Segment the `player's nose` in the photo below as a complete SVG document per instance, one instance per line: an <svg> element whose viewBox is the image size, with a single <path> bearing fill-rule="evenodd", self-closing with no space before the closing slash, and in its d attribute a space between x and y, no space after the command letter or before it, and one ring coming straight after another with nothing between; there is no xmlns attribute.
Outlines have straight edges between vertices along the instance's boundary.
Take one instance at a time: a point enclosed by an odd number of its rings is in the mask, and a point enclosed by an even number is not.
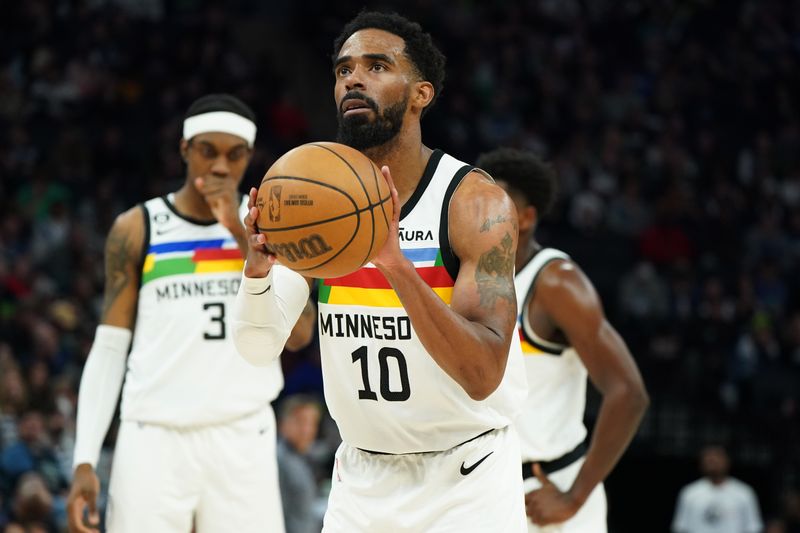
<svg viewBox="0 0 800 533"><path fill-rule="evenodd" d="M361 68L357 66L346 76L344 81L346 90L349 91L356 89L364 89L365 87L361 73Z"/></svg>
<svg viewBox="0 0 800 533"><path fill-rule="evenodd" d="M230 168L226 157L221 156L214 159L211 169L211 173L219 177L225 177L230 174Z"/></svg>

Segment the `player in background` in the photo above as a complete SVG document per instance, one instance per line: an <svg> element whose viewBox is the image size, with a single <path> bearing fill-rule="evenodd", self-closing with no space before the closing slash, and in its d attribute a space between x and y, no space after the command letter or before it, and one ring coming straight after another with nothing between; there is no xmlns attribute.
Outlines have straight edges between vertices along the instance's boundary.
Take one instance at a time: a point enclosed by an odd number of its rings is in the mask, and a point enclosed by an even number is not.
<svg viewBox="0 0 800 533"><path fill-rule="evenodd" d="M363 12L347 24L333 46L334 97L339 120L339 141L358 149L378 164L391 187L395 210L386 243L369 265L343 278L321 281L318 322L326 402L344 441L337 451L328 508L324 520L324 532L526 531L517 436L510 422L516 417L526 393L522 357L516 333L516 302L512 275L517 239L516 213L510 197L481 171L423 143L420 120L442 90L445 58L419 26L395 14ZM289 326L258 317L273 306L273 298L290 290L274 279L273 257L262 252L267 239L250 228L260 213L253 207L246 221L252 239L233 323L240 353L255 364L267 364L272 354L261 350L278 330Z"/></svg>
<svg viewBox="0 0 800 533"><path fill-rule="evenodd" d="M501 148L481 156L476 163L504 186L516 204L519 218L519 244L515 262L519 328L530 391L522 413L516 423L521 445L529 530L568 533L594 533L606 531L606 500L602 482L613 468L635 434L649 401L638 369L624 341L606 319L598 295L586 275L564 252L538 244L534 234L538 220L547 214L555 195L555 173L534 154L514 149ZM584 443L587 432L583 424L587 374L602 396L602 403L588 450ZM549 524L560 524L560 527L540 528Z"/></svg>
<svg viewBox="0 0 800 533"><path fill-rule="evenodd" d="M197 533L225 531L283 531L275 452L275 420L270 403L284 386L279 362L256 369L237 356L227 321L240 283L246 236L241 220L246 211L246 199L237 190L251 157L256 131L253 111L236 97L216 93L195 100L186 113L179 150L186 164L186 181L178 191L137 205L117 217L107 238L105 254L106 280L102 318L83 372L79 394L73 482L67 506L71 531L98 531L99 520L95 506L100 485L94 469L122 387L121 420L112 467L106 523L109 532L191 532L194 523ZM309 295L306 284L299 285L289 310L297 320ZM279 352L290 333L286 331L272 348Z"/></svg>

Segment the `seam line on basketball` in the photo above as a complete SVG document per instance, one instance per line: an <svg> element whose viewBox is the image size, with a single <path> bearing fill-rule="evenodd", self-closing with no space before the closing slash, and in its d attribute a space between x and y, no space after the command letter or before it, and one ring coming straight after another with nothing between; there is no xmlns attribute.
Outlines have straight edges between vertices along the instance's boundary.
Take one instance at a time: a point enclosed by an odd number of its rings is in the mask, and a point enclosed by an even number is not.
<svg viewBox="0 0 800 533"><path fill-rule="evenodd" d="M334 150L327 146L316 143L310 143L311 145L325 150L333 154L345 164L356 178L361 186L369 205L372 206L371 197L362 178L349 162L344 157ZM374 209L370 209L371 221L371 232L370 245L364 260L360 263L362 267L368 260L374 244L375 236L375 218ZM370 167L374 175L374 166L370 160ZM380 193L379 189L377 189L378 197Z"/></svg>

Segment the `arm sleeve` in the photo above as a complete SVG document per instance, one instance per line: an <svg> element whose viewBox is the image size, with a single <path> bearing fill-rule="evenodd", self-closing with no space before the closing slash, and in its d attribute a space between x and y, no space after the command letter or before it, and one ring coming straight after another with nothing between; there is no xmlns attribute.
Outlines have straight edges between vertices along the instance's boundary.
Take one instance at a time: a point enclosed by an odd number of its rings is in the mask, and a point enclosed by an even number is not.
<svg viewBox="0 0 800 533"><path fill-rule="evenodd" d="M231 321L234 342L238 352L246 360L256 366L266 366L276 359L280 354L304 308L310 292L306 280L300 275L280 265L274 265L267 276L263 278L249 278L244 276L237 294Z"/></svg>
<svg viewBox="0 0 800 533"><path fill-rule="evenodd" d="M84 367L79 390L76 429L76 438L73 462L73 467L86 463L95 468L99 456L101 447L115 411L125 372L126 360L132 334L129 329L107 325L101 325L97 327L93 344Z"/></svg>

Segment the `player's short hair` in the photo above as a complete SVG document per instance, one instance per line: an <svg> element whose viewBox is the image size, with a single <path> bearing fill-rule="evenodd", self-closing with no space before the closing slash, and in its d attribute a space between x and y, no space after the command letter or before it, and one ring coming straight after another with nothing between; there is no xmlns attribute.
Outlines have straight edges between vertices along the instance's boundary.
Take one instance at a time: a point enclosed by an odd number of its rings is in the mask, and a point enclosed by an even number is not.
<svg viewBox="0 0 800 533"><path fill-rule="evenodd" d="M253 110L240 99L230 94L221 93L205 95L199 98L192 103L186 112L184 119L205 113L222 111L234 113L254 122L256 121L256 116Z"/></svg>
<svg viewBox="0 0 800 533"><path fill-rule="evenodd" d="M402 38L405 44L404 52L414 67L419 78L432 84L434 89L434 95L431 101L422 111L423 116L433 105L441 93L444 84L446 59L444 55L435 45L430 34L425 32L419 24L411 21L396 13L365 11L360 12L356 17L346 24L339 36L334 41L333 61L335 61L345 41L356 32L365 29L377 29L389 32Z"/></svg>
<svg viewBox="0 0 800 533"><path fill-rule="evenodd" d="M497 180L501 180L507 183L509 187L523 195L529 204L535 207L539 218L545 216L550 210L555 199L557 187L556 174L551 164L545 163L542 159L532 152L511 148L499 148L490 152L481 154L475 165L484 170Z"/></svg>

